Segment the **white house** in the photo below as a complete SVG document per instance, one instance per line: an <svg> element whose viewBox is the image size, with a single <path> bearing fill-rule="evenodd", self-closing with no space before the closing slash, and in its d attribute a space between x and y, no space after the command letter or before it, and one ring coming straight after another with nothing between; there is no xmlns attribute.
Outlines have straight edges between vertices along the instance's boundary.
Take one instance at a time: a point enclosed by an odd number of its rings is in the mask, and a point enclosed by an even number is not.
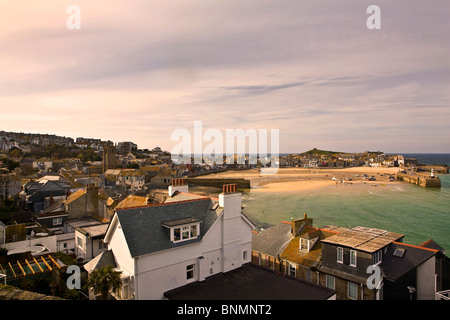
<svg viewBox="0 0 450 320"><path fill-rule="evenodd" d="M108 224L104 223L98 223L100 224L84 226L75 228L75 252L77 259L81 259L86 262L90 260L106 250L107 246L103 241L106 229L108 228Z"/></svg>
<svg viewBox="0 0 450 320"><path fill-rule="evenodd" d="M108 250L84 265L88 272L107 264L112 264L116 270L121 271L122 289L112 295L119 299L154 300L163 299L165 292L196 281L202 281L211 276L238 268L250 261L253 223L241 212L241 193L236 192L236 185L226 185L218 198L193 196L190 198L185 185L171 186L172 197L170 202L158 205L149 205L130 209L116 210L103 240L108 246ZM179 201L175 200L178 194L183 194ZM181 192L175 192L178 186Z"/></svg>

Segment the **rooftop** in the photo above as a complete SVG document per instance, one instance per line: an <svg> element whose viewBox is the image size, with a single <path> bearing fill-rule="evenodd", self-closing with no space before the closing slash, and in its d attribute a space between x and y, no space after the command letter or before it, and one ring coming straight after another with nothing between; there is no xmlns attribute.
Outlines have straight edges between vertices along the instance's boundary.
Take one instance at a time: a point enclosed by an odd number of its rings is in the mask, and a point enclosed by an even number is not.
<svg viewBox="0 0 450 320"><path fill-rule="evenodd" d="M398 242L393 242L385 254L382 263L383 271L388 279L395 280L401 277L411 270L415 268L436 254L438 250L429 248L411 245Z"/></svg>
<svg viewBox="0 0 450 320"><path fill-rule="evenodd" d="M202 282L196 282L188 285L165 293L165 297L171 300L324 300L328 299L334 295L335 291L309 282L296 279L286 276L280 276L270 271L251 264L247 264L240 268L208 278Z"/></svg>
<svg viewBox="0 0 450 320"><path fill-rule="evenodd" d="M123 232L132 257L135 257L151 253L184 245L201 240L206 233L222 212L220 208L213 209L214 201L208 198L189 200L167 204L151 205L141 207L118 210L115 213ZM169 221L174 221L188 218L201 220L200 233L198 238L186 241L180 244L173 243L170 239L169 230L163 225Z"/></svg>
<svg viewBox="0 0 450 320"><path fill-rule="evenodd" d="M120 202L119 202L115 208L116 209L120 209L132 207L136 207L145 205L149 204L146 202L148 201L147 197L143 196L130 195L128 196Z"/></svg>
<svg viewBox="0 0 450 320"><path fill-rule="evenodd" d="M91 238L96 238L103 237L108 227L108 223L103 223L101 224L94 225L79 227L77 227L76 230L86 235Z"/></svg>
<svg viewBox="0 0 450 320"><path fill-rule="evenodd" d="M372 253L386 246L394 241L397 241L404 237L404 235L379 229L363 227L358 226L351 229L341 228L330 230L339 232L327 239L323 239L322 242L337 245L348 247L371 253Z"/></svg>

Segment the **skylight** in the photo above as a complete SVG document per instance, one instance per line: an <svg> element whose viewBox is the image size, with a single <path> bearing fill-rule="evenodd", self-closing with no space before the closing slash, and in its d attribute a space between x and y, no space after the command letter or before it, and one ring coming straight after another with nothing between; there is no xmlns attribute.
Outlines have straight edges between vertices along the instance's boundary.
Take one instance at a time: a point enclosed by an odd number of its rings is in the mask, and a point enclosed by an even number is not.
<svg viewBox="0 0 450 320"><path fill-rule="evenodd" d="M396 248L393 254L394 256L402 258L405 252L405 249L400 248Z"/></svg>

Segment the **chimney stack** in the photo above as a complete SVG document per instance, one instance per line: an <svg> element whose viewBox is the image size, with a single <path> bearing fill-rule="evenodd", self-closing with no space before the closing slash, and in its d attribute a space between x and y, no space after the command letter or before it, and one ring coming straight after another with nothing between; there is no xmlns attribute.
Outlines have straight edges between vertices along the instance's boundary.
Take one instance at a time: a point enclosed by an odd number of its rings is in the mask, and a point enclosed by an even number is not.
<svg viewBox="0 0 450 320"><path fill-rule="evenodd" d="M228 193L232 193L236 192L237 188L237 184L229 184L227 185L223 185L223 192L224 194Z"/></svg>
<svg viewBox="0 0 450 320"><path fill-rule="evenodd" d="M223 272L227 272L241 266L242 264L242 251L241 242L243 241L242 236L240 225L242 217L241 212L241 193L237 191L237 184L229 184L223 186L223 191L219 196L219 206L223 208L222 224L223 222L222 233Z"/></svg>
<svg viewBox="0 0 450 320"><path fill-rule="evenodd" d="M186 179L182 178L174 178L176 179L172 179L172 184L168 189L169 195L171 198L173 194L178 191L179 192L183 192L187 193L189 191L188 186L186 182Z"/></svg>
<svg viewBox="0 0 450 320"><path fill-rule="evenodd" d="M304 217L301 219L297 219L292 221L291 224L291 233L292 237L296 237L302 230L305 226L313 227L313 219L309 218L308 218L306 213L304 213Z"/></svg>

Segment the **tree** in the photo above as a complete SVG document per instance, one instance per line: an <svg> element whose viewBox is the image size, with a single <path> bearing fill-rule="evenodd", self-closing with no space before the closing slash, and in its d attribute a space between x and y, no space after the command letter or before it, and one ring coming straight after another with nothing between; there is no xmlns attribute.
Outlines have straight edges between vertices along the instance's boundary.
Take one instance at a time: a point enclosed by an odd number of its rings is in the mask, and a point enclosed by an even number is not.
<svg viewBox="0 0 450 320"><path fill-rule="evenodd" d="M105 267L95 270L90 274L88 279L87 286L92 287L95 294L101 294L101 300L108 300L110 290L112 289L113 291L121 288L122 283L120 277L120 272L115 271L112 266L105 266Z"/></svg>

